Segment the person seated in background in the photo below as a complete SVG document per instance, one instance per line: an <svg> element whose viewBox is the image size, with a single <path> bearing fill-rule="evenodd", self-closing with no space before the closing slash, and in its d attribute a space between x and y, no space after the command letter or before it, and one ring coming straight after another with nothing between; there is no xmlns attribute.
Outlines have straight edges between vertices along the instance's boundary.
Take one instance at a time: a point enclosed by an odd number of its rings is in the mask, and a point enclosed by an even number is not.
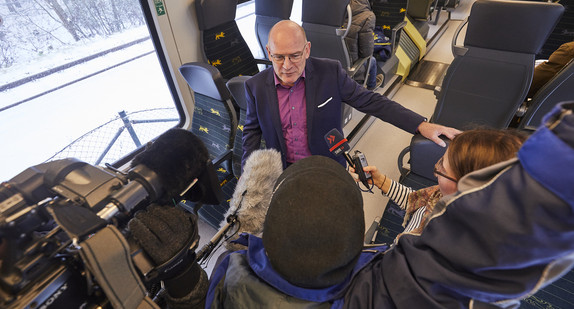
<svg viewBox="0 0 574 309"><path fill-rule="evenodd" d="M528 92L524 101L509 125L509 127L518 127L520 122L526 111L530 107L532 99L540 89L562 70L570 61L574 61L574 41L563 44L549 56L549 59L537 65L534 69L532 81Z"/></svg>
<svg viewBox="0 0 574 309"><path fill-rule="evenodd" d="M383 74L377 74L377 60L372 56L374 51L374 32L376 18L371 9L369 1L365 0L351 0L350 4L352 12L352 22L349 27L349 31L345 39L351 61L353 62L360 58L370 57L370 61L365 63L365 73L367 68L366 66L370 63L369 74L367 78L366 88L374 91L380 87L383 81Z"/></svg>
<svg viewBox="0 0 574 309"><path fill-rule="evenodd" d="M466 131L454 137L443 156L436 164L434 170L439 185L424 188L416 191L395 181L378 171L377 166L367 166L363 170L371 173L372 177L370 181L402 209L406 211L403 224L405 228L403 233L415 233L420 234L431 214L436 203L444 196L456 193L458 181L466 174L515 157L517 152L527 136L517 131L511 130L500 130L483 128ZM358 175L354 173L354 169L350 168L355 181L359 181Z"/></svg>
<svg viewBox="0 0 574 309"><path fill-rule="evenodd" d="M551 79L574 58L574 41L563 44L555 51L550 55L548 60L536 66L534 70L532 82L526 98L531 98Z"/></svg>

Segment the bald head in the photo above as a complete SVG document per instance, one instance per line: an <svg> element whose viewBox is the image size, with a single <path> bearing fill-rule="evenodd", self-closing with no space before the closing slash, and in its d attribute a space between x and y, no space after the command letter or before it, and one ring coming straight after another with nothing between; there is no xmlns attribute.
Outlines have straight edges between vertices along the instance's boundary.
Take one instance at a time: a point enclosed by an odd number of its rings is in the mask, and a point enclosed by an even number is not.
<svg viewBox="0 0 574 309"><path fill-rule="evenodd" d="M287 41L296 43L296 44L301 46L307 41L305 31L301 26L294 22L290 20L283 20L276 23L271 29L269 33L268 43L268 47L272 49L275 46L276 42L283 42Z"/></svg>

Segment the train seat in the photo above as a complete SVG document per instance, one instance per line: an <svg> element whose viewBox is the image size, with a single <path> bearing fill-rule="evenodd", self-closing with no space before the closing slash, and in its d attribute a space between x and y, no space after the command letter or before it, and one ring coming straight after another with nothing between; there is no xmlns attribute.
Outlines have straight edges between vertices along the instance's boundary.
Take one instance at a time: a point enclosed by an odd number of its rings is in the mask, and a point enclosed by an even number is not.
<svg viewBox="0 0 574 309"><path fill-rule="evenodd" d="M405 148L399 155L398 161L398 167L400 174L399 183L416 190L435 185L438 183L434 173L434 167L437 161L444 155L446 148L440 146L419 134L415 134L411 140L410 145ZM376 238L376 243L392 243L398 234L405 230L402 226L405 213L401 208L389 199L380 220ZM448 144L449 140L446 138L442 139ZM410 156L408 163L405 161L408 155Z"/></svg>
<svg viewBox="0 0 574 309"><path fill-rule="evenodd" d="M421 34L423 38L427 38L430 28L428 23L432 17L430 9L433 2L437 0L409 0L407 7L407 16L415 26ZM438 17L435 21L435 26L438 19Z"/></svg>
<svg viewBox="0 0 574 309"><path fill-rule="evenodd" d="M568 64L541 88L528 103L528 106L524 115L520 120L517 127L522 130L534 131L541 125L543 116L552 110L556 104L565 101L570 101L574 100L574 92L571 90L574 89L574 60L571 60Z"/></svg>
<svg viewBox="0 0 574 309"><path fill-rule="evenodd" d="M312 42L311 56L325 58L329 58L339 60L343 67L352 78L359 77L355 75L368 60L369 62L370 57L361 58L354 62L351 61L345 40L349 27L342 27L345 23L345 17L348 17L348 24L350 25L352 21L352 15L349 0L339 0L335 1L329 0L303 0L302 5L302 26L305 30L308 40Z"/></svg>
<svg viewBox="0 0 574 309"><path fill-rule="evenodd" d="M455 59L447 72L443 86L452 87L443 90L431 121L463 129L469 124L480 120L484 124L499 128L506 128L516 110L518 104L514 102L511 108L506 108L502 123L495 121L500 118L498 110L505 107L502 103L509 96L524 98L530 84L534 62L534 56L560 16L562 9L560 5L548 3L517 1L499 1L477 0L473 6L469 20L469 26L465 41L465 46L462 52L456 46ZM401 174L399 182L414 189L418 189L438 184L432 168L444 153L445 149L417 134L411 140L410 145L401 152L398 159L398 167ZM390 243L402 229L402 214L397 206L389 201L380 221L377 237L377 243ZM504 19L503 30L493 25L492 20ZM531 18L527 19L528 14L535 14L537 22L533 24ZM529 37L516 38L516 33L523 33ZM517 27L524 27L523 32L516 31ZM518 84L515 90L508 88L514 84ZM472 103L476 104L478 111L473 110ZM403 162L409 154L408 163ZM513 48L523 52L514 52ZM511 77L518 81L511 82Z"/></svg>
<svg viewBox="0 0 574 309"><path fill-rule="evenodd" d="M410 69L414 64L416 59L418 60L420 53L416 48L407 48L408 54L403 47L399 47L399 45L408 45L413 46L413 44L405 44L407 41L400 42L403 35L403 28L407 25L406 16L408 1L404 0L374 0L371 4L372 9L376 17L376 26L381 28L385 36L389 38L391 45L391 56L385 61L379 61L378 65L383 73L384 77L384 85L396 74L402 76L404 80Z"/></svg>
<svg viewBox="0 0 574 309"><path fill-rule="evenodd" d="M227 80L235 76L244 75L256 75L259 71L258 64L270 64L269 60L259 59L255 59L241 33L235 20L237 3L237 0L196 0L195 4L198 26L200 31L202 48L204 56L208 63L215 67L220 71L223 78Z"/></svg>
<svg viewBox="0 0 574 309"><path fill-rule="evenodd" d="M247 105L245 95L245 83L251 76L238 76L229 80L226 84L231 94L234 98L234 101L239 112L239 119L234 143L233 150L233 169L234 173L238 178L241 174L241 162L243 153L242 144L243 127L245 122Z"/></svg>
<svg viewBox="0 0 574 309"><path fill-rule="evenodd" d="M542 47L536 58L539 59L548 59L552 53L556 50L563 44L574 40L574 0L562 0L553 2L558 2L563 5L565 10L564 13L558 22L556 26Z"/></svg>
<svg viewBox="0 0 574 309"><path fill-rule="evenodd" d="M435 0L434 2L433 0L432 12L435 12L435 15L433 23L435 25L438 23L441 11L444 10L451 12L450 11L457 8L460 4L460 0Z"/></svg>
<svg viewBox="0 0 574 309"><path fill-rule="evenodd" d="M220 72L209 64L201 62L184 63L179 69L181 74L193 91L195 103L191 131L202 139L208 150L213 163L217 171L224 197L222 202L217 205L203 205L187 201L184 206L188 210L196 212L198 216L217 230L229 207L229 199L233 193L237 179L233 172L233 161L232 150L235 140L238 122L232 96L227 88Z"/></svg>
<svg viewBox="0 0 574 309"><path fill-rule="evenodd" d="M255 0L255 30L257 35L257 39L266 59L267 57L266 47L268 40L269 30L279 21L289 19L292 11L293 0Z"/></svg>
<svg viewBox="0 0 574 309"><path fill-rule="evenodd" d="M397 74L403 77L404 81L411 72L411 71L422 59L426 53L427 49L426 41L415 26L408 17L405 17L405 24L403 28L404 35L399 36L398 48L396 54L400 60L398 69L397 70Z"/></svg>
<svg viewBox="0 0 574 309"><path fill-rule="evenodd" d="M431 121L463 130L471 124L487 125L496 128L507 128L518 108L524 100L532 80L535 56L556 24L564 9L560 4L528 1L493 1L477 0L473 5L469 16L464 46L453 46L454 59L448 69L437 97L438 99Z"/></svg>
<svg viewBox="0 0 574 309"><path fill-rule="evenodd" d="M363 70L364 74L358 75L357 72L361 71L361 67L366 63L370 61L371 57L360 58L352 63L346 46L345 39L350 27L341 27L345 22L345 17L348 17L346 22L350 25L352 21L352 15L349 0L303 0L302 5L302 26L306 32L307 38L312 43L311 56L339 60L348 75L356 80L363 80L365 85L368 72L370 65L367 65L368 70ZM343 126L347 124L351 119L352 115L352 108L346 104L343 106L342 119Z"/></svg>

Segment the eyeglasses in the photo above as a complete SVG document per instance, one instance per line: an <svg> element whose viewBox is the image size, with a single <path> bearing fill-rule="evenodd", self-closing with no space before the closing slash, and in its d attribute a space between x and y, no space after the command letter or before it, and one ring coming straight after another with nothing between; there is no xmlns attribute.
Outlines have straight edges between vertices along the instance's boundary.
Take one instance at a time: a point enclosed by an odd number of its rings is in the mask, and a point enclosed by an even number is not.
<svg viewBox="0 0 574 309"><path fill-rule="evenodd" d="M302 50L303 51L294 54L288 55L274 54L270 54L271 58L278 64L280 64L284 63L285 59L288 58L292 62L299 62L303 57L306 46L307 48L307 44L306 42Z"/></svg>
<svg viewBox="0 0 574 309"><path fill-rule="evenodd" d="M443 177L456 183L457 181L458 183L457 179L453 178L454 177L449 176L442 172L437 168L440 166L442 166L443 160L443 158L441 158L435 165L433 171L435 175L435 176L439 175Z"/></svg>

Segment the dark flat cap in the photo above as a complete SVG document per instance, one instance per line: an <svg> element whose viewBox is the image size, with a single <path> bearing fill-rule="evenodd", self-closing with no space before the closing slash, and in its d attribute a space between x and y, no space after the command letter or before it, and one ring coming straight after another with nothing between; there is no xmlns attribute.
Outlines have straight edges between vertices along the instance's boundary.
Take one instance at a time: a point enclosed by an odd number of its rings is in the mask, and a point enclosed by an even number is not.
<svg viewBox="0 0 574 309"><path fill-rule="evenodd" d="M263 244L272 266L281 276L294 285L307 288L323 288L340 283L351 273L362 249L365 230L362 195L352 177L338 162L324 156L311 156L295 163L285 170L277 180L264 225L263 236Z"/></svg>

